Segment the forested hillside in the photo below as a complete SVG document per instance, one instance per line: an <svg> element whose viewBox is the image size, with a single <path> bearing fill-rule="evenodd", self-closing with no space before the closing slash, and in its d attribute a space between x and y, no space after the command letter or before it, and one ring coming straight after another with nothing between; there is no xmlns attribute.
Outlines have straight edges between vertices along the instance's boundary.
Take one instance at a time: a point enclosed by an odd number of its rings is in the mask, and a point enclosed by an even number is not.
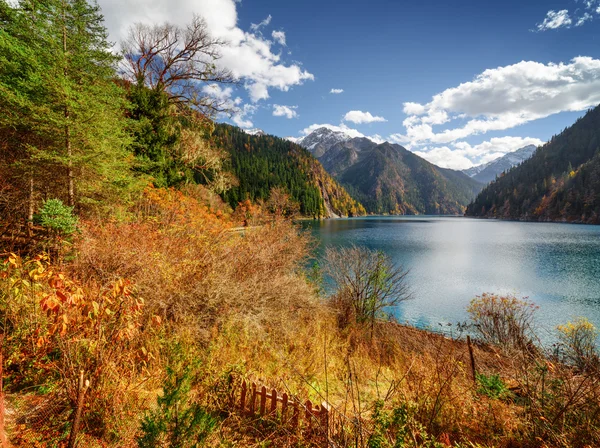
<svg viewBox="0 0 600 448"><path fill-rule="evenodd" d="M478 192L481 185L462 173L437 167L400 146L387 143L379 145L372 143L368 149L360 151L355 162L338 174L337 178L365 207L370 213L413 214L462 214L466 206Z"/></svg>
<svg viewBox="0 0 600 448"><path fill-rule="evenodd" d="M461 172L440 168L398 145L388 143L378 144L366 138L353 138L345 133L322 127L298 141L318 158L324 168L348 190L352 196L363 204L369 213L382 214L462 214L467 205L484 185Z"/></svg>
<svg viewBox="0 0 600 448"><path fill-rule="evenodd" d="M267 201L273 188L281 188L289 193L292 200L299 204L301 214L312 217L328 217L334 214L340 216L355 216L364 215L365 211L361 204L351 198L343 188L325 171L321 165L308 151L296 144L280 138L268 135L257 136L249 134L238 128L229 125L221 124L216 127L214 137L218 145L227 152L230 158L226 166L237 179L237 183L223 194L223 198L233 207L245 199Z"/></svg>
<svg viewBox="0 0 600 448"><path fill-rule="evenodd" d="M600 209L598 171L600 143L600 107L596 107L575 123L537 150L531 158L511 170L484 189L468 208L466 214L470 216L477 216L540 221L563 221L593 223L599 223Z"/></svg>

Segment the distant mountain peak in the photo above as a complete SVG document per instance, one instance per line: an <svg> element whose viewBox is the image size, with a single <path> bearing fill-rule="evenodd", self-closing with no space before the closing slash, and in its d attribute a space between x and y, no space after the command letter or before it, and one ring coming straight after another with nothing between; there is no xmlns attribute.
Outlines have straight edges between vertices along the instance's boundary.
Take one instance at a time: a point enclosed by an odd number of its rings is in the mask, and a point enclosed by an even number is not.
<svg viewBox="0 0 600 448"><path fill-rule="evenodd" d="M351 135L345 132L331 129L326 127L319 127L307 135L294 141L308 150L316 157L320 157L330 148L335 144L347 141L352 139Z"/></svg>
<svg viewBox="0 0 600 448"><path fill-rule="evenodd" d="M351 195L365 206L369 213L416 214L462 214L466 205L472 200L483 185L460 172L437 167L399 145L383 141L375 136L370 138L359 133L337 128L319 127L306 136L296 140L298 144L304 147L318 159L325 170L346 187Z"/></svg>
<svg viewBox="0 0 600 448"><path fill-rule="evenodd" d="M254 128L252 129L243 129L244 132L248 134L258 136L263 136L267 134L262 130L258 128Z"/></svg>
<svg viewBox="0 0 600 448"><path fill-rule="evenodd" d="M482 183L488 183L492 181L498 176L509 169L523 162L531 157L537 148L535 145L528 145L515 151L508 153L503 156L488 163L476 166L462 171L470 177Z"/></svg>

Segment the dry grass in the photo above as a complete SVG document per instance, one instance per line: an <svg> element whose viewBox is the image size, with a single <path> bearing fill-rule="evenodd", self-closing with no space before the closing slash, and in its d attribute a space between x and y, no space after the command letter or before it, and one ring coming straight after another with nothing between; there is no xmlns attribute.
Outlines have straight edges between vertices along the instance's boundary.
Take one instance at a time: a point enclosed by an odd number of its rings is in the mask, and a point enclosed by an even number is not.
<svg viewBox="0 0 600 448"><path fill-rule="evenodd" d="M104 412L86 415L86 428L113 427L116 434L127 419L134 424L158 391L171 347L183 347L185 358L198 365L193 392L208 410L221 418L220 429L209 437L209 446L323 446L323 439L296 433L272 420L241 417L231 405L231 387L238 378L251 379L316 403L326 402L344 419L331 437L341 446L391 446L398 437L408 446L506 447L597 446L600 442L599 424L600 392L598 372L580 372L530 351L474 344L474 354L478 372L488 376L497 375L513 393L501 398L485 395L473 380L466 342L389 322L378 322L375 326L355 324L339 329L337 316L303 274L303 265L312 245L310 239L285 220L267 216L260 228L235 234L227 230L237 225L223 205L198 201L203 192L194 191L192 196L173 191L150 190L125 221L87 221L77 245L77 258L64 267L71 278L101 290L121 278L127 278L144 301L140 331L146 331L156 315L160 316L160 330L147 333L146 343L151 345L143 369L115 366L120 377L108 375L105 390L119 391L127 384L142 385L135 390L146 398L126 411L131 401L117 394L104 404ZM37 316L21 313L23 325ZM382 436L383 444L374 445L373 434ZM401 410L402 420L389 420ZM20 361L20 369L32 368ZM381 413L373 414L377 402ZM96 431L100 438L109 433Z"/></svg>

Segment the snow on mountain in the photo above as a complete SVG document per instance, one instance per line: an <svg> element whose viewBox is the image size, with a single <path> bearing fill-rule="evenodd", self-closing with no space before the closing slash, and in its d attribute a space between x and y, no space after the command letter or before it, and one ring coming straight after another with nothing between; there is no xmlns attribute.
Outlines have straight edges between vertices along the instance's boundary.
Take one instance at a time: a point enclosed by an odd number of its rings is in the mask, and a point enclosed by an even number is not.
<svg viewBox="0 0 600 448"><path fill-rule="evenodd" d="M537 148L535 145L529 145L507 154L491 162L464 170L462 172L475 179L484 183L488 183L492 181L503 172L521 163L531 157Z"/></svg>
<svg viewBox="0 0 600 448"><path fill-rule="evenodd" d="M266 135L264 131L258 128L255 128L251 129L244 129L244 132L251 135L260 136Z"/></svg>
<svg viewBox="0 0 600 448"><path fill-rule="evenodd" d="M348 141L352 139L351 135L342 131L337 131L324 127L320 127L306 136L295 140L296 143L306 148L317 158L323 156L326 151L337 143Z"/></svg>

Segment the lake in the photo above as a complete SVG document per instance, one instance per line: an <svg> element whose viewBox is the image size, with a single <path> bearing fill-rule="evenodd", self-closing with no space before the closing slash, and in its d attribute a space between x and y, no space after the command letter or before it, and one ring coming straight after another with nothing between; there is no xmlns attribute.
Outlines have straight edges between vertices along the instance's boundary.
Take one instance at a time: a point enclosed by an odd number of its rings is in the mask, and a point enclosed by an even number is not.
<svg viewBox="0 0 600 448"><path fill-rule="evenodd" d="M600 226L591 226L551 223L531 223L473 219L458 217L397 217L372 217L303 222L302 226L310 230L318 241L317 257L321 256L325 247L336 246L361 245L386 252L394 261L409 269L409 283L415 299L402 303L394 313L399 321L420 327L452 332L455 324L467 320L466 308L472 298L485 292L505 294L509 293L528 298L540 307L536 314L536 325L540 337L547 342L553 340L556 326L583 315L600 328Z"/></svg>

